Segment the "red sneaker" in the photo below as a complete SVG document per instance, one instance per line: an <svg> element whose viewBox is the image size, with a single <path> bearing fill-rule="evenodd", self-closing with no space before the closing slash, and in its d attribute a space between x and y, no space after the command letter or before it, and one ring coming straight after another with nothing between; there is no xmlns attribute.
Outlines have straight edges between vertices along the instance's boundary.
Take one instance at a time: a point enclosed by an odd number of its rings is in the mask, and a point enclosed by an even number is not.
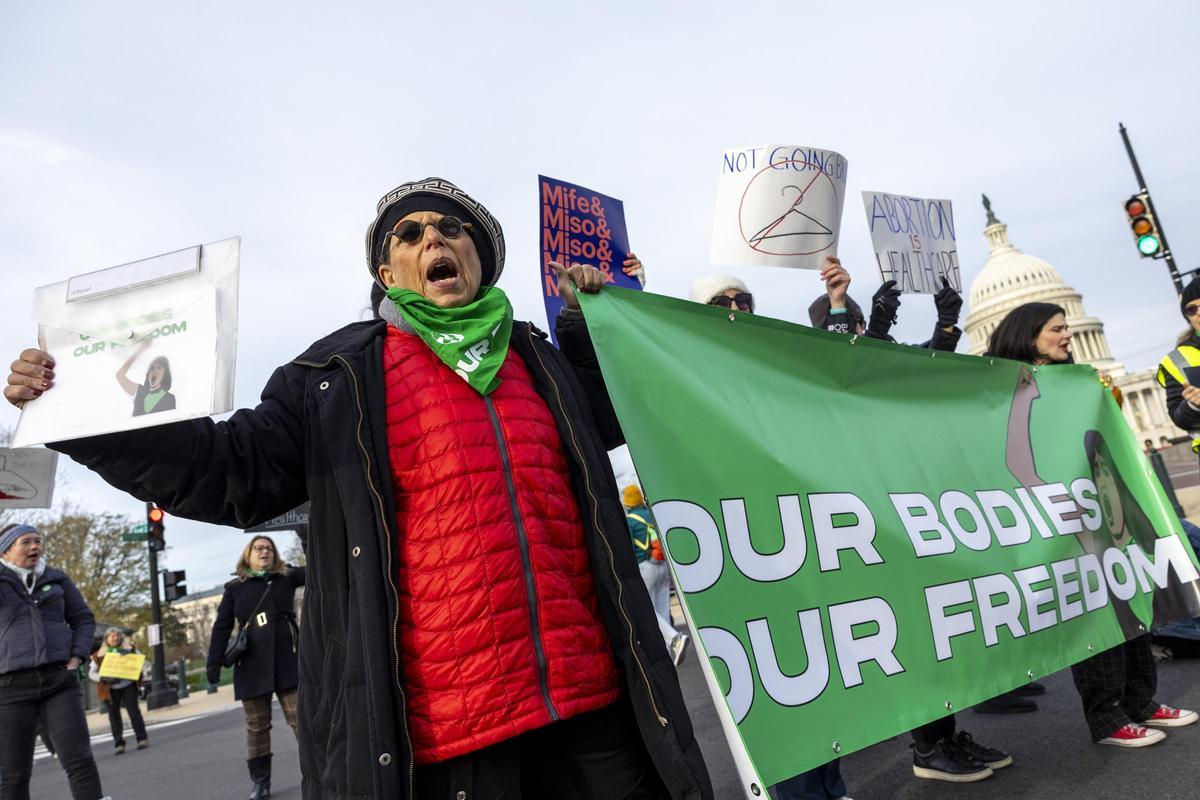
<svg viewBox="0 0 1200 800"><path fill-rule="evenodd" d="M1195 711L1174 708L1164 705L1160 705L1152 716L1141 723L1144 725L1158 727L1182 727L1196 722L1200 717Z"/></svg>
<svg viewBox="0 0 1200 800"><path fill-rule="evenodd" d="M1158 730L1154 730L1131 723L1123 726L1107 737L1099 740L1099 744L1133 748L1145 747L1156 743L1165 738L1165 734Z"/></svg>

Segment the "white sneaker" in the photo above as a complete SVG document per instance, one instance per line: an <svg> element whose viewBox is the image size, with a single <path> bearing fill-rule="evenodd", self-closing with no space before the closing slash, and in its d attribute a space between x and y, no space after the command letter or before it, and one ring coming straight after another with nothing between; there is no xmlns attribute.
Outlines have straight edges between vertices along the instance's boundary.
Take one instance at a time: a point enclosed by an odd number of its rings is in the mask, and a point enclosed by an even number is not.
<svg viewBox="0 0 1200 800"><path fill-rule="evenodd" d="M1174 708L1164 705L1160 705L1151 717L1142 721L1142 725L1162 728L1181 727L1195 723L1200 717L1195 711Z"/></svg>
<svg viewBox="0 0 1200 800"><path fill-rule="evenodd" d="M1160 731L1130 723L1123 726L1109 736L1098 741L1099 744L1131 748L1138 748L1152 745L1164 739L1165 735Z"/></svg>
<svg viewBox="0 0 1200 800"><path fill-rule="evenodd" d="M682 663L684 659L689 638L686 634L680 633L673 638L670 648L672 653L673 664L677 666Z"/></svg>

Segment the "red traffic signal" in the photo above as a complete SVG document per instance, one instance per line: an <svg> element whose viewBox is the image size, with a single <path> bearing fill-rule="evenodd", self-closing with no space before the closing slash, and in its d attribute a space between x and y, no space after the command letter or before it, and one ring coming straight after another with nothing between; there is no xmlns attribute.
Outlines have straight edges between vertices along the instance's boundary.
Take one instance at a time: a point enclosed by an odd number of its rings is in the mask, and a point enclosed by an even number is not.
<svg viewBox="0 0 1200 800"><path fill-rule="evenodd" d="M165 527L164 523L165 519L165 514L164 510L156 506L150 506L147 510L147 525L149 537L153 540L163 540Z"/></svg>
<svg viewBox="0 0 1200 800"><path fill-rule="evenodd" d="M1148 193L1140 193L1130 198L1125 204L1125 209L1130 227L1135 239L1139 254L1143 257L1156 257L1162 249L1162 238L1151 210Z"/></svg>

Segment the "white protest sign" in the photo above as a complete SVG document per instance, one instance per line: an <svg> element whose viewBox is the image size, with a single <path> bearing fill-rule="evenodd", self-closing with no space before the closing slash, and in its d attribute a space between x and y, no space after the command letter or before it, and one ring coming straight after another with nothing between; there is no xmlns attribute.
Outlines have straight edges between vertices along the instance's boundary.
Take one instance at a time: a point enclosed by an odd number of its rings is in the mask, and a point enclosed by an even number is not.
<svg viewBox="0 0 1200 800"><path fill-rule="evenodd" d="M786 145L765 145L727 150L721 158L710 259L713 264L763 266L820 269L826 256L836 256L847 174L847 160L838 153L815 148Z"/></svg>
<svg viewBox="0 0 1200 800"><path fill-rule="evenodd" d="M923 198L879 192L863 191L863 199L878 267L883 281L895 280L902 293L935 294L942 289L942 277L946 278L952 288L962 291L951 201Z"/></svg>
<svg viewBox="0 0 1200 800"><path fill-rule="evenodd" d="M54 358L55 385L40 397L25 404L13 440L21 446L153 426L232 410L234 359L236 348L239 239L230 239L76 277L34 290L34 319L39 325L39 346Z"/></svg>
<svg viewBox="0 0 1200 800"><path fill-rule="evenodd" d="M56 452L43 448L0 448L0 510L24 508L47 508L51 506L57 458Z"/></svg>

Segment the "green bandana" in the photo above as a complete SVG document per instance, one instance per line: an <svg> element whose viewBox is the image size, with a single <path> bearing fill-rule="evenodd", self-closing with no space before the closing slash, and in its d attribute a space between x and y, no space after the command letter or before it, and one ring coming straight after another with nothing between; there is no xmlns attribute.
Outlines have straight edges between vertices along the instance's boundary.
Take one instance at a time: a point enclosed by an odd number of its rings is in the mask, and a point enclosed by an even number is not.
<svg viewBox="0 0 1200 800"><path fill-rule="evenodd" d="M387 290L387 297L394 302L405 320L440 359L482 395L490 394L500 385L498 373L506 357L513 320L512 306L504 292L496 287L484 287L475 301L465 306L454 308L442 308L414 291L395 287Z"/></svg>
<svg viewBox="0 0 1200 800"><path fill-rule="evenodd" d="M143 399L143 407L144 413L151 413L160 400L166 395L166 389L160 389L146 394Z"/></svg>
<svg viewBox="0 0 1200 800"><path fill-rule="evenodd" d="M255 577L262 577L266 575L266 571L262 570L248 569L247 571L250 576Z"/></svg>

